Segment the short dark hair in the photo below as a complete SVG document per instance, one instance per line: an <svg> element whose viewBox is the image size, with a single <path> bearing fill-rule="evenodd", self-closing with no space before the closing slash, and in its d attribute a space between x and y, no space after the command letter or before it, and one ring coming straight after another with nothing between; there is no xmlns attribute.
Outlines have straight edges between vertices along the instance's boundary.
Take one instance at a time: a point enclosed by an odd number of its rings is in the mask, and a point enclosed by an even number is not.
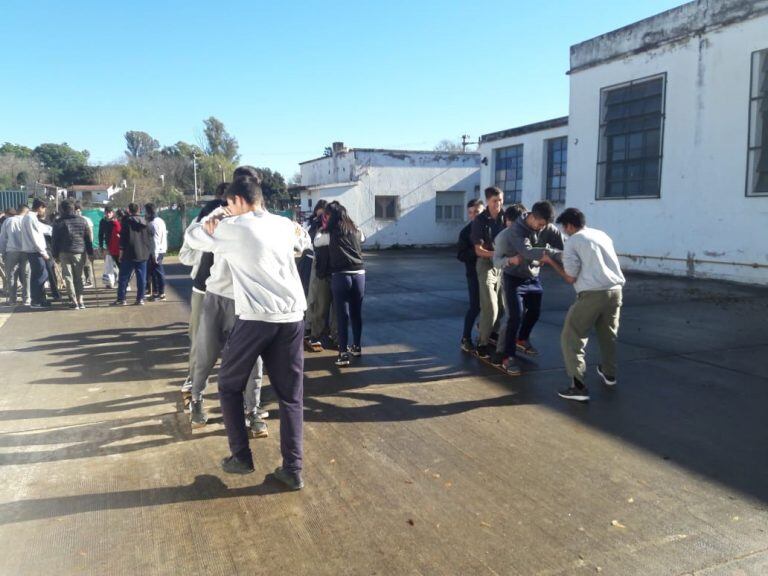
<svg viewBox="0 0 768 576"><path fill-rule="evenodd" d="M74 213L74 207L73 203L69 200L63 200L59 205L59 210L62 215L70 215Z"/></svg>
<svg viewBox="0 0 768 576"><path fill-rule="evenodd" d="M554 208L550 201L544 201L536 202L532 207L531 212L535 217L541 219L545 220L549 223L553 222L554 216Z"/></svg>
<svg viewBox="0 0 768 576"><path fill-rule="evenodd" d="M37 210L41 208L47 208L47 203L44 201L37 198L33 200L32 209L33 210Z"/></svg>
<svg viewBox="0 0 768 576"><path fill-rule="evenodd" d="M323 209L324 210L328 203L327 200L321 199L319 200L318 200L314 207L313 212L315 212L319 209Z"/></svg>
<svg viewBox="0 0 768 576"><path fill-rule="evenodd" d="M5 214L10 217L13 216L17 215L17 213L16 209L15 209L11 207L11 208L6 209Z"/></svg>
<svg viewBox="0 0 768 576"><path fill-rule="evenodd" d="M478 199L472 199L466 204L467 209L472 208L478 206L484 206L484 204L482 200Z"/></svg>
<svg viewBox="0 0 768 576"><path fill-rule="evenodd" d="M514 221L518 219L522 214L526 212L525 208L521 203L516 203L506 208L504 215L505 220Z"/></svg>
<svg viewBox="0 0 768 576"><path fill-rule="evenodd" d="M230 182L223 182L219 184L218 184L215 191L215 196L219 197L220 198L224 196L230 184Z"/></svg>
<svg viewBox="0 0 768 576"><path fill-rule="evenodd" d="M105 205L104 212L105 214L110 212L114 212L113 208L111 206L107 205L106 207Z"/></svg>
<svg viewBox="0 0 768 576"><path fill-rule="evenodd" d="M248 165L243 165L236 168L233 173L233 179L239 177L247 176L255 179L260 186L262 182L262 177L260 171L256 168L252 166Z"/></svg>
<svg viewBox="0 0 768 576"><path fill-rule="evenodd" d="M241 197L247 204L263 206L263 195L259 180L248 176L241 176L234 179L227 189L226 194L227 197Z"/></svg>
<svg viewBox="0 0 768 576"><path fill-rule="evenodd" d="M82 206L80 202L78 201L76 201L74 205L74 209L77 210L82 210Z"/></svg>
<svg viewBox="0 0 768 576"><path fill-rule="evenodd" d="M152 203L147 203L144 207L147 218L151 220L152 219L156 216L156 208L154 204Z"/></svg>
<svg viewBox="0 0 768 576"><path fill-rule="evenodd" d="M29 206L26 204L20 204L17 209L17 212L20 213L24 211L29 209Z"/></svg>
<svg viewBox="0 0 768 576"><path fill-rule="evenodd" d="M495 186L490 187L486 188L484 192L486 200L488 200L493 197L497 197L503 194L503 191L499 188Z"/></svg>
<svg viewBox="0 0 768 576"><path fill-rule="evenodd" d="M567 208L557 217L556 223L563 225L572 225L577 228L584 228L586 224L586 219L584 213L580 210L576 208Z"/></svg>
<svg viewBox="0 0 768 576"><path fill-rule="evenodd" d="M138 204L134 203L129 203L128 206L128 211L131 215L135 215L139 213L139 208Z"/></svg>

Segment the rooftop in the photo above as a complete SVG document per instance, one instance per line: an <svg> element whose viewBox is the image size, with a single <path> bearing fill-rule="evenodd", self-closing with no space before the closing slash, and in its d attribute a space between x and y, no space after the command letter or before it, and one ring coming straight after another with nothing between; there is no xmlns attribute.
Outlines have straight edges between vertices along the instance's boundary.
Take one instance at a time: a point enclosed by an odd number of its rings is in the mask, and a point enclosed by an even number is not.
<svg viewBox="0 0 768 576"><path fill-rule="evenodd" d="M548 120L527 125L487 134L480 137L480 144L484 143L541 131L568 125L568 116Z"/></svg>
<svg viewBox="0 0 768 576"><path fill-rule="evenodd" d="M570 74L624 57L648 51L720 28L763 15L768 14L768 0L696 0L572 46L570 57Z"/></svg>
<svg viewBox="0 0 768 576"><path fill-rule="evenodd" d="M374 148L347 148L338 154L343 155L356 152L367 153L380 153L394 155L423 155L446 156L479 156L477 152L444 151L432 150L406 150L396 149ZM331 156L324 156L305 161L298 163L302 165L333 157Z"/></svg>

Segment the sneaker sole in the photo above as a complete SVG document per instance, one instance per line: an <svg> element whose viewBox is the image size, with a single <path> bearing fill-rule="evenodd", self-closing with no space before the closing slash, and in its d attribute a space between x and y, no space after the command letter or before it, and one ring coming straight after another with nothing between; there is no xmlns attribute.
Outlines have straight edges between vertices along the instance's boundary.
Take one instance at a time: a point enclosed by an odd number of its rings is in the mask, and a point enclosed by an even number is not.
<svg viewBox="0 0 768 576"><path fill-rule="evenodd" d="M607 386L611 387L615 386L617 382L615 379L611 381L603 374L599 368L600 367L596 367L596 371L599 376L604 384Z"/></svg>
<svg viewBox="0 0 768 576"><path fill-rule="evenodd" d="M516 350L526 355L531 357L535 357L539 355L539 351L531 351L522 347L518 346L516 346Z"/></svg>
<svg viewBox="0 0 768 576"><path fill-rule="evenodd" d="M269 437L269 435L268 431L257 433L252 430L249 430L249 434L252 439L265 438Z"/></svg>
<svg viewBox="0 0 768 576"><path fill-rule="evenodd" d="M350 364L350 362L335 362L334 364L339 367L348 367Z"/></svg>
<svg viewBox="0 0 768 576"><path fill-rule="evenodd" d="M588 396L581 395L577 396L573 396L561 393L558 393L558 396L565 399L575 401L581 402L585 402L589 401L590 397Z"/></svg>
<svg viewBox="0 0 768 576"><path fill-rule="evenodd" d="M194 429L198 429L206 426L207 424L207 420L206 422L199 423L201 422L191 422L191 428Z"/></svg>

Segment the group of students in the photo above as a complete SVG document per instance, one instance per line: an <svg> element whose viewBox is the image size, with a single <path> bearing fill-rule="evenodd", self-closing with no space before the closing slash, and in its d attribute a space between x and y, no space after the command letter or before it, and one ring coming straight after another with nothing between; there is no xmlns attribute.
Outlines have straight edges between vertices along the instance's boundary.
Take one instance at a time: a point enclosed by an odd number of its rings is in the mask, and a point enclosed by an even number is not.
<svg viewBox="0 0 768 576"><path fill-rule="evenodd" d="M0 251L3 286L9 304L16 304L21 290L21 303L36 308L50 308L53 301L63 300L59 290L60 282L65 285L71 309L85 310L84 290L94 286L93 262L94 258L93 223L82 215L80 205L67 199L59 202L57 212L48 217L48 204L43 200L35 198L30 209L26 204L5 212L0 220ZM167 235L165 223L157 216L154 204L145 205L146 220L140 216L138 204L129 204L127 214L116 213L109 205L99 226L99 248L105 253L105 272L102 278L107 289L117 287L117 299L113 304L124 305L130 277L135 273L137 282L137 304L144 304L146 290L151 291L150 299L165 300L165 288L163 258L167 249Z"/></svg>
<svg viewBox="0 0 768 576"><path fill-rule="evenodd" d="M93 287L93 265L92 225L88 219L82 217L80 205L67 199L60 203L59 212L49 217L47 202L36 198L31 206L21 205L16 209L7 209L0 219L0 255L3 285L7 303L13 305L18 303L35 308L51 308L51 301L63 300L58 286L62 282L66 287L72 309L85 309L82 295L84 287ZM48 290L52 296L50 300L47 295Z"/></svg>
<svg viewBox="0 0 768 576"><path fill-rule="evenodd" d="M497 186L485 189L485 203L474 199L467 204L469 223L460 231L457 258L465 264L470 305L464 319L461 348L504 369L511 377L523 374L518 355L534 358L539 353L531 342L530 336L540 316L543 293L540 271L542 265L550 265L567 283L573 284L578 296L566 316L561 336L561 348L571 384L558 394L563 398L579 401L590 400L586 379L585 349L589 332L595 328L602 358L596 370L602 382L610 387L616 384L616 347L624 278L612 241L604 232L587 227L585 215L577 208L567 208L556 218L564 233L554 225L554 207L547 201L536 202L529 211L519 203L503 209L504 194ZM477 344L472 341L472 330L479 314Z"/></svg>

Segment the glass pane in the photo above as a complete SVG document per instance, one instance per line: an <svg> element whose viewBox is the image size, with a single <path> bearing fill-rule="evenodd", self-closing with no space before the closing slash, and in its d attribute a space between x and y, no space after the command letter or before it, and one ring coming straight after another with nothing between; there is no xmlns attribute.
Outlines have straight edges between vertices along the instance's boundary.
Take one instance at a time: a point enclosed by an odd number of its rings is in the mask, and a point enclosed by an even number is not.
<svg viewBox="0 0 768 576"><path fill-rule="evenodd" d="M442 211L443 207L438 205L437 207L436 205L436 220L441 220L442 218Z"/></svg>
<svg viewBox="0 0 768 576"><path fill-rule="evenodd" d="M751 111L750 116L751 120L749 148L761 147L768 142L768 98L759 100L755 100L751 102Z"/></svg>
<svg viewBox="0 0 768 576"><path fill-rule="evenodd" d="M752 79L751 96L756 97L760 95L768 95L768 50L763 50L753 54L752 69Z"/></svg>
<svg viewBox="0 0 768 576"><path fill-rule="evenodd" d="M624 182L608 182L606 186L606 192L605 196L611 198L624 196Z"/></svg>

